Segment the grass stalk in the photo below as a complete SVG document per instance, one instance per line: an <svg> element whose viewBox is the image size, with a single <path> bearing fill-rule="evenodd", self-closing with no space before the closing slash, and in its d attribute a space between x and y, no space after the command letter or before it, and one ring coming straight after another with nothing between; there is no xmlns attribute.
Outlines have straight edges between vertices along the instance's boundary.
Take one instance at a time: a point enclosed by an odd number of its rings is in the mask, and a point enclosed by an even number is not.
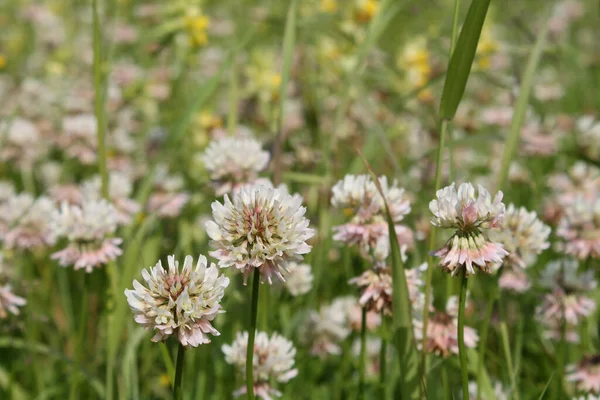
<svg viewBox="0 0 600 400"><path fill-rule="evenodd" d="M498 293L498 286L494 284L492 291L487 307L486 312L481 331L478 350L478 359L479 367L478 365L477 384L477 399L480 399L483 376L484 374L485 364L484 360L487 348L487 340L489 329L489 327L493 311L495 301L496 301Z"/></svg>
<svg viewBox="0 0 600 400"><path fill-rule="evenodd" d="M257 319L258 304L260 277L260 273L257 267L254 272L253 281L251 306L250 323L248 334L248 339L246 359L246 380L247 398L250 400L254 400L254 388L253 367L254 343L256 331Z"/></svg>
<svg viewBox="0 0 600 400"><path fill-rule="evenodd" d="M436 243L436 229L433 225L431 228L429 244L428 267L426 272L425 291L425 304L431 304L432 277L434 260L431 254L435 249ZM448 124L447 120L441 120L440 139L437 155L437 160L435 186L435 191L440 190L442 174L441 172L443 161L443 151L445 143ZM424 306L423 313L422 348L425 349L426 345L427 335L426 335L429 316L429 309ZM421 352L420 371L421 380L425 380L425 377L427 369L427 352Z"/></svg>
<svg viewBox="0 0 600 400"><path fill-rule="evenodd" d="M466 270L463 270L461 280L461 285L459 301L458 328L458 339L459 355L461 371L461 376L462 394L463 400L469 400L468 381L468 373L467 356L464 341L464 329L465 307L467 291L468 281Z"/></svg>
<svg viewBox="0 0 600 400"><path fill-rule="evenodd" d="M365 374L366 352L366 319L367 311L365 307L362 308L361 319L360 346L359 367L359 378L358 399L364 399L365 387Z"/></svg>
<svg viewBox="0 0 600 400"><path fill-rule="evenodd" d="M182 396L181 390L183 374L184 359L185 353L185 347L179 342L178 351L176 365L175 375L173 389L173 396L174 400L181 400Z"/></svg>

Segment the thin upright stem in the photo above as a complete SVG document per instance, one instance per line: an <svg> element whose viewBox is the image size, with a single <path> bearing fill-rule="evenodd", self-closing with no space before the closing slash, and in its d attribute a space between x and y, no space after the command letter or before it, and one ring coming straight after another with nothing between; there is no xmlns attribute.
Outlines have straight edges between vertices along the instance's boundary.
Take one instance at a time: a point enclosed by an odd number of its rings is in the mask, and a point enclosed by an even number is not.
<svg viewBox="0 0 600 400"><path fill-rule="evenodd" d="M466 270L463 270L462 275L459 302L458 327L458 342L461 373L462 392L463 400L469 400L467 359L466 350L464 342L464 328L465 308L468 280Z"/></svg>
<svg viewBox="0 0 600 400"><path fill-rule="evenodd" d="M251 304L250 325L248 335L248 339L246 359L246 380L247 398L250 400L254 400L254 386L253 369L254 343L257 323L258 301L259 293L260 273L258 268L256 267L253 278L252 297Z"/></svg>
<svg viewBox="0 0 600 400"><path fill-rule="evenodd" d="M498 291L497 285L494 285L491 293L482 327L480 336L478 354L479 352L478 361L477 388L477 400L481 399L480 395L483 377L483 373L485 366L484 358L486 353L487 345L487 340L489 328L495 302L497 297Z"/></svg>
<svg viewBox="0 0 600 400"><path fill-rule="evenodd" d="M436 242L436 230L434 226L431 227L429 246L428 267L426 272L425 293L425 304L430 304L431 300L431 293L433 265L434 263L431 253L435 250ZM437 154L437 161L435 187L435 191L439 190L441 183L441 179L442 175L441 171L443 160L443 153L446 137L448 121L444 120L441 122L440 135L440 141ZM422 349L426 348L428 320L429 318L429 307L423 307L423 312L422 345ZM422 380L425 381L427 356L427 352L421 351L420 374ZM421 392L422 398L424 395L423 391ZM423 389L423 385L420 386Z"/></svg>
<svg viewBox="0 0 600 400"><path fill-rule="evenodd" d="M386 398L386 385L387 363L387 331L385 315L382 310L381 317L381 327L382 333L380 351L380 376L381 394L381 398L384 399Z"/></svg>
<svg viewBox="0 0 600 400"><path fill-rule="evenodd" d="M365 373L366 351L366 316L367 312L365 307L362 308L361 323L360 351L359 366L359 384L358 399L364 399L365 383Z"/></svg>
<svg viewBox="0 0 600 400"><path fill-rule="evenodd" d="M518 391L516 387L516 379L514 367L512 358L510 350L510 344L507 327L506 323L503 318L500 324L500 329L502 338L503 348L511 384L511 390L510 392L515 400L518 400Z"/></svg>
<svg viewBox="0 0 600 400"><path fill-rule="evenodd" d="M176 365L175 375L173 389L173 396L174 400L180 400L182 397L181 387L182 385L183 369L184 363L185 347L180 343L179 344Z"/></svg>
<svg viewBox="0 0 600 400"><path fill-rule="evenodd" d="M104 67L102 52L101 32L97 0L93 0L92 4L93 22L93 68L95 96L94 101L94 106L97 128L98 166L101 182L101 191L102 197L108 199L109 195L108 188L108 176L106 164L105 127L104 88L103 90L104 83L103 72Z"/></svg>

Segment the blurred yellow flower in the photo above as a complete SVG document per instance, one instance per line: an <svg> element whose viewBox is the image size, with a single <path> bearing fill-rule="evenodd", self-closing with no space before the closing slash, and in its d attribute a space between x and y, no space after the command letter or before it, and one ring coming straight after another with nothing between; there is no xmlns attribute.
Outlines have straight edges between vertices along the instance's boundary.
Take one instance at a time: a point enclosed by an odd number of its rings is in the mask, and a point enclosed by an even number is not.
<svg viewBox="0 0 600 400"><path fill-rule="evenodd" d="M407 44L397 60L397 67L405 72L405 83L409 90L413 90L425 86L428 82L430 78L432 69L431 66L431 57L426 45L426 41L424 37L418 37ZM422 100L430 97L431 93L427 90L422 90L419 95Z"/></svg>
<svg viewBox="0 0 600 400"><path fill-rule="evenodd" d="M476 54L476 67L481 70L486 70L490 68L491 64L491 57L497 53L499 47L498 42L494 37L490 29L486 23L483 28L481 34L479 42L477 47Z"/></svg>
<svg viewBox="0 0 600 400"><path fill-rule="evenodd" d="M190 38L192 42L195 46L203 46L208 42L207 29L210 24L210 19L199 11L195 9L187 14L185 18L185 22Z"/></svg>
<svg viewBox="0 0 600 400"><path fill-rule="evenodd" d="M170 386L171 380L168 374L164 373L166 374L162 374L159 378L159 385L163 387L168 387Z"/></svg>
<svg viewBox="0 0 600 400"><path fill-rule="evenodd" d="M6 57L2 54L0 52L0 69L3 69L6 65Z"/></svg>
<svg viewBox="0 0 600 400"><path fill-rule="evenodd" d="M378 0L359 0L356 8L355 15L357 21L362 22L367 22L371 20L376 13L378 9Z"/></svg>
<svg viewBox="0 0 600 400"><path fill-rule="evenodd" d="M217 128L222 126L222 122L221 118L210 111L205 110L199 113L198 122L202 128L210 130L211 129Z"/></svg>
<svg viewBox="0 0 600 400"><path fill-rule="evenodd" d="M323 12L328 13L335 13L338 9L338 4L337 0L321 0L320 6L320 10Z"/></svg>

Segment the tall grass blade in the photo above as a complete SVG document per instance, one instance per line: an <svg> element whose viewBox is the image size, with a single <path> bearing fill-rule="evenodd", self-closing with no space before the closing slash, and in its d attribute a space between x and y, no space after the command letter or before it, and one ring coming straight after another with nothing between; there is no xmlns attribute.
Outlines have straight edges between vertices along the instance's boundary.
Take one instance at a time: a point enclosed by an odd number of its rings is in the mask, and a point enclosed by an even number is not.
<svg viewBox="0 0 600 400"><path fill-rule="evenodd" d="M551 384L555 374L555 372L553 372L547 382L543 390L538 398L538 400L543 400L546 393Z"/></svg>
<svg viewBox="0 0 600 400"><path fill-rule="evenodd" d="M450 60L440 105L440 114L443 119L452 120L464 93L475 55L481 32L488 10L490 0L473 0L470 6L462 29L459 36L455 49Z"/></svg>
<svg viewBox="0 0 600 400"><path fill-rule="evenodd" d="M418 370L419 362L413 329L411 304L409 298L408 287L394 223L385 197L376 175L366 160L359 151L360 155L364 162L380 194L384 199L390 242L390 250L393 286L392 299L392 323L393 341L396 347L400 361L401 380L400 385L403 398L410 399L418 399L420 391Z"/></svg>
<svg viewBox="0 0 600 400"><path fill-rule="evenodd" d="M283 44L283 59L281 75L281 83L279 91L279 115L277 121L277 139L276 137L273 159L273 164L275 167L273 178L274 185L278 185L281 181L282 168L281 167L281 159L283 150L283 146L285 139L283 129L283 123L285 116L285 104L287 96L288 84L290 79L293 55L296 39L296 28L297 0L292 0L289 7L286 20Z"/></svg>
<svg viewBox="0 0 600 400"><path fill-rule="evenodd" d="M498 182L499 188L503 188L506 183L510 164L515 154L528 105L535 72L545 46L549 27L548 21L538 35L532 51L528 59L524 73L522 78L518 96L514 111L510 129L506 142L501 164L500 175Z"/></svg>

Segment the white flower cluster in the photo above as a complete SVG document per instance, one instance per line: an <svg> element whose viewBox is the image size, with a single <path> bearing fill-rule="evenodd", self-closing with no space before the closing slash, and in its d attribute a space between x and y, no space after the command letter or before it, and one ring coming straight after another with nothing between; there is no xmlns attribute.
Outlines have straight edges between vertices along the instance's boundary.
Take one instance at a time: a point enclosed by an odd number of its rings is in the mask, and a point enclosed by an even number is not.
<svg viewBox="0 0 600 400"><path fill-rule="evenodd" d="M437 199L431 201L429 207L434 216L430 221L435 227L455 229L455 233L451 236L443 247L433 253L436 256L441 258L439 265L454 276L458 271L464 271L467 275L475 273L475 267L490 274L493 265L500 264L508 253L501 244L490 240L481 230L499 227L505 212L505 205L501 202L503 194L500 190L496 195L493 200L489 192L479 184L477 197L472 183L462 183L457 191L453 182L451 185L437 191L436 195Z"/></svg>
<svg viewBox="0 0 600 400"><path fill-rule="evenodd" d="M270 386L270 382L273 381L284 383L297 376L298 370L294 368L296 350L292 342L277 333L273 333L270 338L266 332L257 332L255 339L253 362L254 394L259 397L267 400L273 397L277 397L282 396L280 392ZM222 350L225 356L226 362L233 365L238 368L240 372L245 373L248 338L248 332L238 332L234 341L231 345L223 345ZM236 391L235 395L240 395L246 393L246 387Z"/></svg>
<svg viewBox="0 0 600 400"><path fill-rule="evenodd" d="M285 286L293 297L308 293L312 289L313 275L310 265L293 262L289 262L287 267L288 269L288 274L284 283Z"/></svg>
<svg viewBox="0 0 600 400"><path fill-rule="evenodd" d="M384 200L379 193L375 184L369 175L347 175L332 188L332 197L331 202L334 207L345 210L350 215L354 216L354 219L364 223L368 221L375 216L385 216L385 205ZM394 181L390 187L385 176L380 176L378 180L388 205L393 221L398 222L411 211L410 202L406 199L404 189L397 187L397 182Z"/></svg>
<svg viewBox="0 0 600 400"><path fill-rule="evenodd" d="M351 333L350 324L350 309L358 304L354 297L342 297L334 300L330 305L321 307L319 311L311 311L307 319L302 328L301 336L304 343L311 345L311 353L318 356L323 357L330 354L335 355L342 353L339 343L346 339Z"/></svg>
<svg viewBox="0 0 600 400"><path fill-rule="evenodd" d="M270 159L269 153L263 150L260 143L252 137L224 137L217 140L213 140L209 145L202 156L203 161L206 169L210 174L210 178L216 182L217 186L217 195L221 195L229 192L240 184L250 183L256 180L258 173L265 169Z"/></svg>
<svg viewBox="0 0 600 400"><path fill-rule="evenodd" d="M245 282L254 268L259 268L262 281L266 280L271 284L273 276L285 282L281 270L287 271L288 261L302 261L302 255L308 253L311 247L305 242L315 234L309 226L309 221L304 215L307 209L302 206L300 197L287 195L280 190L263 187L252 187L243 190L231 201L226 194L223 205L217 201L213 202L212 207L214 221L206 222L206 230L211 240L210 244L215 250L209 254L218 259L220 267L224 268L234 266L244 274Z"/></svg>
<svg viewBox="0 0 600 400"><path fill-rule="evenodd" d="M490 231L490 238L495 241L501 243L509 253L508 259L513 265L524 268L534 263L538 254L549 247L548 239L552 229L539 220L536 212L529 212L526 208L522 207L518 208L511 203L507 209L501 224L500 229Z"/></svg>
<svg viewBox="0 0 600 400"><path fill-rule="evenodd" d="M117 227L116 209L110 203L103 199L84 201L80 206L63 203L53 216L53 227L56 235L65 237L71 241L90 241L99 239L103 239L106 235L114 233Z"/></svg>
<svg viewBox="0 0 600 400"><path fill-rule="evenodd" d="M17 195L11 194L12 190L10 186L4 186L6 198L0 198L0 239L3 241L6 248L33 249L39 249L44 247L53 245L55 241L55 236L50 224L50 217L55 208L53 203L49 198L42 196L37 199L27 193L22 193Z"/></svg>
<svg viewBox="0 0 600 400"><path fill-rule="evenodd" d="M210 324L216 315L225 312L221 309L220 302L229 283L229 277L219 276L217 267L213 264L208 265L206 257L200 255L194 269L192 256L186 256L181 272L178 264L173 255L168 257L168 270L164 269L160 259L154 267L149 267L149 272L143 269L142 274L146 287L134 279L133 284L134 290L124 290L130 307L135 316L135 321L147 329L156 330L153 341L165 340L170 335L177 334L179 340L182 345L195 347L210 342L209 334L217 336L221 334Z"/></svg>
<svg viewBox="0 0 600 400"><path fill-rule="evenodd" d="M440 228L452 228L462 230L466 230L472 228L490 228L498 226L505 212L505 206L502 202L503 193L499 191L492 200L490 193L480 185L478 185L478 197L472 184L468 183L461 184L457 191L454 182L451 185L437 191L436 194L437 199L432 200L429 205L430 211L435 215L431 220L432 224Z"/></svg>
<svg viewBox="0 0 600 400"><path fill-rule="evenodd" d="M55 234L60 237L66 237L70 242L66 248L51 255L51 257L58 260L61 266L73 265L75 269L85 268L87 272L91 272L93 268L106 264L121 255L122 251L119 247L122 241L120 238L107 237L114 233L117 227L117 213L114 207L104 199L97 200L84 200L81 205L70 205L64 202L59 209L52 215L52 224Z"/></svg>
<svg viewBox="0 0 600 400"><path fill-rule="evenodd" d="M130 178L122 172L115 171L110 173L109 178L109 196L117 212L117 223L121 225L129 224L132 220L133 215L140 210L140 205L135 201L130 199L133 189L133 185ZM84 198L89 199L99 199L102 197L101 190L101 179L99 175L83 183L81 187L81 191Z"/></svg>
<svg viewBox="0 0 600 400"><path fill-rule="evenodd" d="M358 245L363 258L374 261L378 264L384 264L389 252L389 238L385 206L384 200L379 192L375 183L369 175L347 175L332 188L332 205L337 208L343 209L346 215L351 218L348 223L334 227L334 239L350 246ZM405 196L404 189L398 187L396 182L389 186L386 176L378 177L378 181L387 202L393 222L398 224L411 209L409 200ZM401 225L397 225L396 229L400 246L403 254L413 243L412 231Z"/></svg>

